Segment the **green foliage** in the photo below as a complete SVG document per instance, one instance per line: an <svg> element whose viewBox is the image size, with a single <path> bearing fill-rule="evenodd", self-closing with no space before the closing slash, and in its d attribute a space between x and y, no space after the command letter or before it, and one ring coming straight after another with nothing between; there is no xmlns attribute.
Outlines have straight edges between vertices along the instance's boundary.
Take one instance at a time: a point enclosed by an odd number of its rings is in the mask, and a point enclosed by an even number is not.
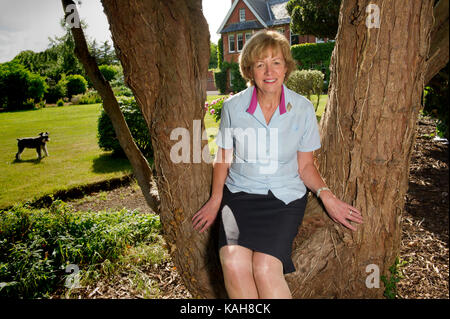
<svg viewBox="0 0 450 319"><path fill-rule="evenodd" d="M306 96L310 101L312 93L313 94L317 95L318 99L316 106L316 111L320 100L320 95L323 89L323 83L324 75L322 72L315 70L297 70L292 72L286 82L286 86L297 93Z"/></svg>
<svg viewBox="0 0 450 319"><path fill-rule="evenodd" d="M320 38L327 38L334 39L338 29L338 21L340 5L341 1L331 0L291 0L287 3L286 8L291 18L291 28L293 32L302 35L312 34L313 35Z"/></svg>
<svg viewBox="0 0 450 319"><path fill-rule="evenodd" d="M103 42L100 46L95 39L93 41L88 44L89 50L91 55L95 58L97 63L99 66L104 65L118 65L120 64L118 59L115 53L115 51L108 41Z"/></svg>
<svg viewBox="0 0 450 319"><path fill-rule="evenodd" d="M217 68L218 58L217 49L217 45L211 42L210 45L210 54L209 69L213 69Z"/></svg>
<svg viewBox="0 0 450 319"><path fill-rule="evenodd" d="M396 286L399 281L404 278L401 268L408 263L408 261L400 260L397 256L394 263L389 269L390 275L388 279L384 274L380 277L383 282L385 286L384 296L389 299L395 299L397 295L397 288Z"/></svg>
<svg viewBox="0 0 450 319"><path fill-rule="evenodd" d="M218 89L221 94L224 94L227 90L227 73L228 72L220 70L222 71L214 72L214 79L216 88Z"/></svg>
<svg viewBox="0 0 450 319"><path fill-rule="evenodd" d="M66 86L65 75L63 75L62 79L57 82L54 80L50 78L48 78L47 82L49 86L46 93L45 93L44 97L47 103L54 103L60 99L61 99L67 95L67 90Z"/></svg>
<svg viewBox="0 0 450 319"><path fill-rule="evenodd" d="M153 151L151 143L151 140L148 128L144 118L134 98L134 97L127 98L126 96L119 99L119 105L135 142L140 150L147 159L150 159L153 155ZM120 145L111 121L105 111L103 109L98 121L98 144L101 149L108 151L112 151L119 156L124 156L124 153Z"/></svg>
<svg viewBox="0 0 450 319"><path fill-rule="evenodd" d="M223 105L223 103L228 97L229 96L224 96L222 97L211 101L211 103L206 102L205 105L205 109L209 112L216 122L220 122L221 117L221 113Z"/></svg>
<svg viewBox="0 0 450 319"><path fill-rule="evenodd" d="M63 106L64 106L64 102L63 99L59 99L56 103L56 105L60 107Z"/></svg>
<svg viewBox="0 0 450 319"><path fill-rule="evenodd" d="M100 71L106 80L109 82L113 81L119 72L117 66L109 65L103 65L99 66L99 68Z"/></svg>
<svg viewBox="0 0 450 319"><path fill-rule="evenodd" d="M224 60L223 47L223 42L222 38L223 37L219 38L217 48L217 68L222 69L222 65Z"/></svg>
<svg viewBox="0 0 450 319"><path fill-rule="evenodd" d="M76 104L81 104L79 105L88 104L102 103L102 99L100 96L97 91L90 91L80 96Z"/></svg>
<svg viewBox="0 0 450 319"><path fill-rule="evenodd" d="M313 69L321 71L325 76L325 84L324 88L327 89L329 84L330 78L329 64L330 64L331 57L335 44L334 42L328 42L326 43L306 43L292 46L291 51L293 58L297 61L298 65L298 69L302 70L306 70Z"/></svg>
<svg viewBox="0 0 450 319"><path fill-rule="evenodd" d="M234 92L239 92L247 88L246 82L242 77L239 68L239 64L234 62L229 63L225 60L222 64L220 71L214 73L215 83L216 86L220 92L220 93L225 94L227 91L228 73L229 71L232 75L231 87L230 90Z"/></svg>
<svg viewBox="0 0 450 319"><path fill-rule="evenodd" d="M70 75L66 77L67 96L70 98L74 95L79 94L85 93L87 89L87 84L88 86L86 79L82 76L78 74L74 74L76 75Z"/></svg>
<svg viewBox="0 0 450 319"><path fill-rule="evenodd" d="M106 260L114 261L119 258L128 245L133 245L144 242L154 242L162 228L158 215L125 210L114 212L75 212L65 203L59 200L54 202L49 209L33 210L24 206L17 206L9 210L0 212L0 279L0 297L38 298L46 295L51 292L57 287L63 285L66 277L65 269L67 265L72 264L77 265L82 271Z"/></svg>
<svg viewBox="0 0 450 319"><path fill-rule="evenodd" d="M423 113L437 119L436 128L437 134L441 137L445 137L449 141L449 94L448 87L449 89L449 64L447 64L427 85L424 90L424 103Z"/></svg>
<svg viewBox="0 0 450 319"><path fill-rule="evenodd" d="M11 110L18 109L22 109L27 105L34 106L34 103L39 102L43 97L48 87L43 78L37 74L32 73L22 65L16 62L8 62L0 65L0 107L4 107Z"/></svg>

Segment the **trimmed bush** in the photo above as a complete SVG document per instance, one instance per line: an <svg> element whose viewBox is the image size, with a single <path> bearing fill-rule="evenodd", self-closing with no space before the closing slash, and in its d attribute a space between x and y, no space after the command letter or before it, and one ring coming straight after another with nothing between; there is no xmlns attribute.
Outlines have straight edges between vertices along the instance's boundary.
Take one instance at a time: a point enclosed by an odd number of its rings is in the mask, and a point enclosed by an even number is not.
<svg viewBox="0 0 450 319"><path fill-rule="evenodd" d="M74 95L78 94L82 94L86 92L88 84L85 78L78 74L74 74L76 75L70 75L66 77L67 97L71 98Z"/></svg>
<svg viewBox="0 0 450 319"><path fill-rule="evenodd" d="M123 97L118 99L120 108L123 114L135 142L140 150L147 159L153 158L153 151L151 143L151 140L147 125L143 116L134 98L135 97ZM106 151L112 151L115 155L124 157L125 154L120 145L111 121L105 111L102 109L98 122L98 144L100 148Z"/></svg>
<svg viewBox="0 0 450 319"><path fill-rule="evenodd" d="M286 82L286 86L297 93L306 96L310 100L311 94L316 94L318 97L317 107L319 103L320 95L322 93L323 85L323 81L324 75L322 72L315 70L297 70L292 72Z"/></svg>
<svg viewBox="0 0 450 319"><path fill-rule="evenodd" d="M330 73L329 68L331 57L335 44L335 42L329 42L325 43L306 43L292 46L291 51L293 58L297 61L299 70L306 70L313 69L321 71L325 75L324 80L325 82L324 89L327 90L329 84L330 78Z"/></svg>

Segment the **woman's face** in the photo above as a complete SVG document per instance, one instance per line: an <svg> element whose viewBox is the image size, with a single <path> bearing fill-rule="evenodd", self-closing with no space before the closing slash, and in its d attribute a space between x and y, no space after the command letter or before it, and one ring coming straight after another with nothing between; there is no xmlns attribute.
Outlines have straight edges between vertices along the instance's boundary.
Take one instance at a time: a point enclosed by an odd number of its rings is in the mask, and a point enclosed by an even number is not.
<svg viewBox="0 0 450 319"><path fill-rule="evenodd" d="M281 90L282 85L284 81L285 76L287 69L284 57L281 50L278 50L278 54L274 55L273 49L269 48L265 53L264 57L257 59L254 63L252 69L253 73L254 81L257 87L261 90L266 93L275 93Z"/></svg>

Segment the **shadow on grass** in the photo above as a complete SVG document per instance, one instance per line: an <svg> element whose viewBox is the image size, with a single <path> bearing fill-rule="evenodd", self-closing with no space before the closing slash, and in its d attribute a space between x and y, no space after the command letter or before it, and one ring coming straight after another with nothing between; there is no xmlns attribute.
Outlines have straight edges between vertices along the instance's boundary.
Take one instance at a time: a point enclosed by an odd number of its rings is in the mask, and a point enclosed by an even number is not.
<svg viewBox="0 0 450 319"><path fill-rule="evenodd" d="M23 160L24 159L19 160L15 159L10 163L14 164L29 163L40 164L43 159L43 158L41 159L35 158L33 159L29 159Z"/></svg>
<svg viewBox="0 0 450 319"><path fill-rule="evenodd" d="M94 172L99 173L110 173L120 171L128 170L131 172L132 168L130 162L126 157L117 155L113 153L104 153L93 160L92 168Z"/></svg>

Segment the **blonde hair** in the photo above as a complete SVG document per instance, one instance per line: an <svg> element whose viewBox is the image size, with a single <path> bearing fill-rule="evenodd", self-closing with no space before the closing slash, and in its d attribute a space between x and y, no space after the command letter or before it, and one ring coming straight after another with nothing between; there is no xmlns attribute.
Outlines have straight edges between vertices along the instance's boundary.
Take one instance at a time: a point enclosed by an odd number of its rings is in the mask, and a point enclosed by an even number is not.
<svg viewBox="0 0 450 319"><path fill-rule="evenodd" d="M262 30L253 35L245 44L239 57L239 62L240 72L242 76L247 82L247 86L255 85L252 69L254 63L260 58L264 57L268 49L271 49L275 55L281 50L283 56L286 64L287 71L285 77L286 81L292 71L296 69L296 64L292 56L289 42L283 35L276 31Z"/></svg>

